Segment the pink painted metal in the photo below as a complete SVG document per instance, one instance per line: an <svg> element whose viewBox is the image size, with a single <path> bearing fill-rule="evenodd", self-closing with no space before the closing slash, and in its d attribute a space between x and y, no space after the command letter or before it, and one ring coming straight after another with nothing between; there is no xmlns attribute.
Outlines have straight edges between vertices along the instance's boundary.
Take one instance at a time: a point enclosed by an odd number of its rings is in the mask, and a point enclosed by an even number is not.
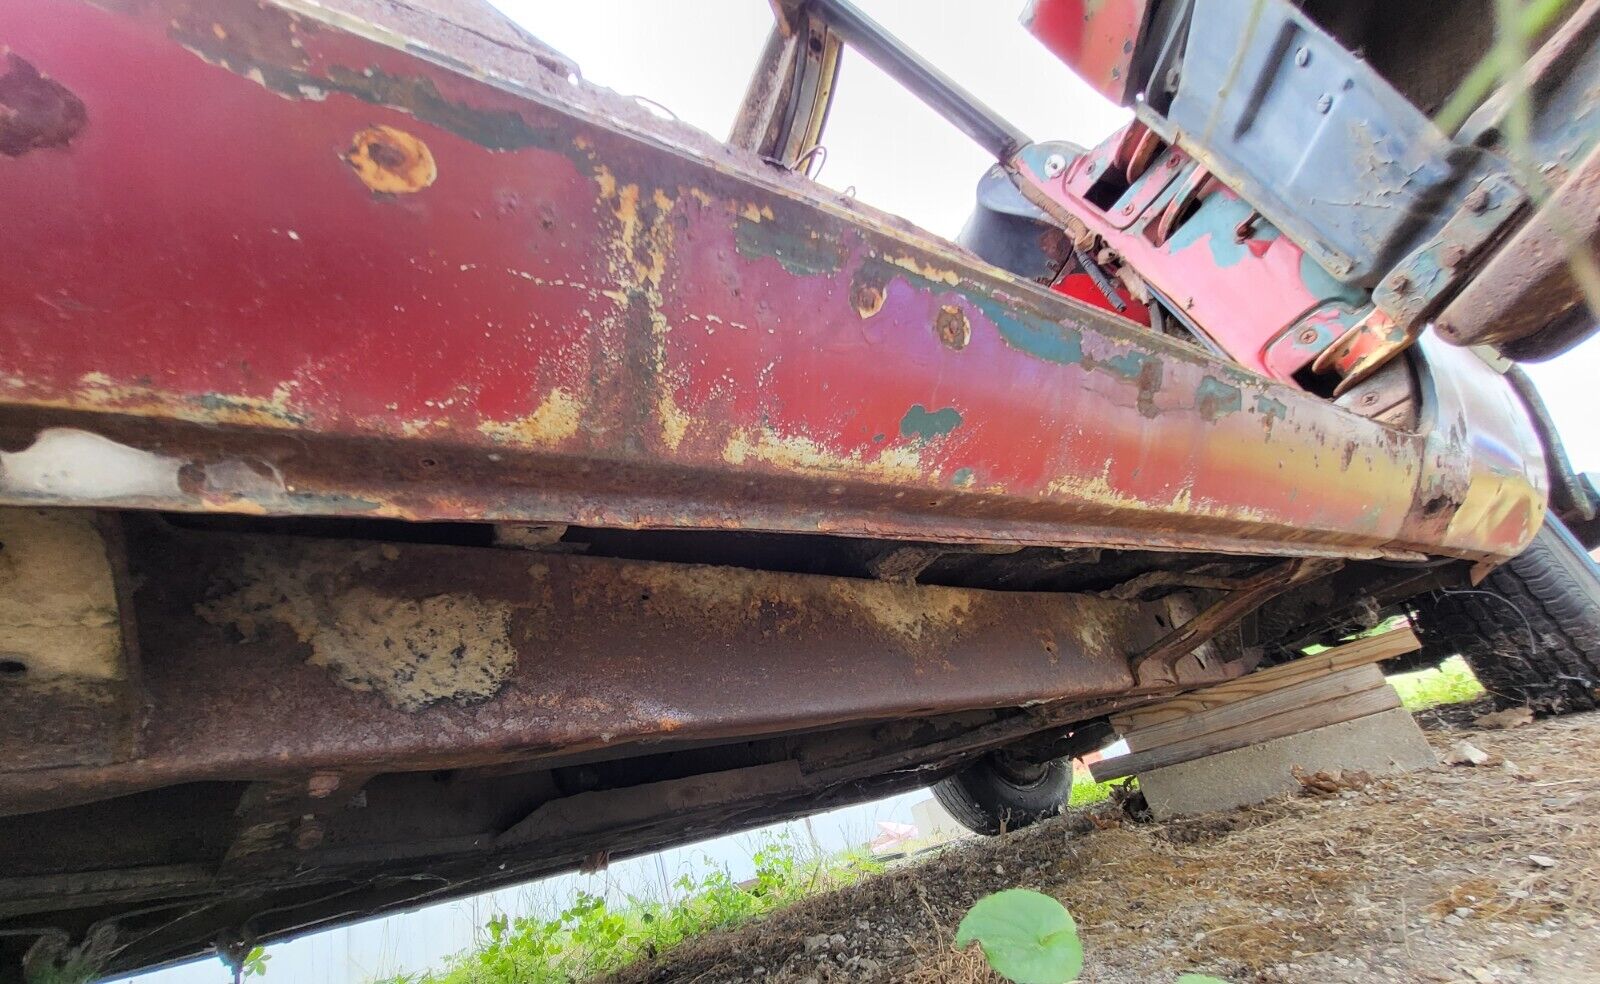
<svg viewBox="0 0 1600 984"><path fill-rule="evenodd" d="M1044 144L1026 148L1012 163L1024 194L1062 222L1080 222L1099 237L1223 351L1250 370L1287 381L1350 325L1342 325L1311 347L1283 349L1279 341L1309 326L1297 322L1325 307L1366 303L1366 297L1341 287L1312 262L1296 244L1261 222L1250 223L1253 208L1230 190L1206 178L1203 169L1178 147L1164 148L1130 179L1118 153L1129 136L1150 133L1137 121L1084 154L1072 157L1064 170L1052 175L1045 163L1052 154L1068 155L1067 144ZM1316 316L1342 318L1342 310Z"/></svg>

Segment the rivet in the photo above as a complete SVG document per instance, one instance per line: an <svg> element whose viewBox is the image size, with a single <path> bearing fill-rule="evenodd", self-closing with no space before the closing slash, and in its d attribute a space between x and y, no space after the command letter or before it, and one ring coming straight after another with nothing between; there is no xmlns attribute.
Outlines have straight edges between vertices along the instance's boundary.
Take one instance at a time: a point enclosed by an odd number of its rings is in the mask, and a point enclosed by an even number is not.
<svg viewBox="0 0 1600 984"><path fill-rule="evenodd" d="M1310 62L1310 53L1308 48L1302 46L1296 50L1294 59L1297 66L1304 67Z"/></svg>
<svg viewBox="0 0 1600 984"><path fill-rule="evenodd" d="M1051 154L1046 159L1044 163L1044 170L1046 177L1054 177L1064 171L1067 165L1067 161L1064 155L1058 154ZM1091 165L1090 171L1092 174L1093 168Z"/></svg>
<svg viewBox="0 0 1600 984"><path fill-rule="evenodd" d="M1318 100L1316 105L1318 112L1324 114L1328 113L1331 108L1332 102L1332 97L1327 94L1323 94Z"/></svg>

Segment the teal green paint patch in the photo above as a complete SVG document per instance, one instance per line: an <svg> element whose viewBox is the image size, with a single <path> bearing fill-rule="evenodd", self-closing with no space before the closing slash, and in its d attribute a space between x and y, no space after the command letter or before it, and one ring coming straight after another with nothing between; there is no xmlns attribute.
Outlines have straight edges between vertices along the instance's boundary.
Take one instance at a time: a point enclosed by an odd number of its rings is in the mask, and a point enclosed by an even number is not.
<svg viewBox="0 0 1600 984"><path fill-rule="evenodd" d="M1367 299L1359 289L1348 287L1338 282L1313 259L1310 254L1302 254L1299 266L1299 274L1304 287L1313 297L1323 300L1338 300L1357 308L1363 305Z"/></svg>
<svg viewBox="0 0 1600 984"><path fill-rule="evenodd" d="M1124 354L1103 360L1100 364L1113 373L1129 380L1139 380L1147 370L1148 365L1160 365L1153 356L1138 352L1129 352Z"/></svg>
<svg viewBox="0 0 1600 984"><path fill-rule="evenodd" d="M988 299L968 295L968 299L995 325L1002 338L1008 345L1044 360L1064 364L1082 364L1084 357L1081 332L1038 317L1023 317L1008 313L999 304Z"/></svg>
<svg viewBox="0 0 1600 984"><path fill-rule="evenodd" d="M257 414L295 425L305 424L309 420L305 416L273 407L215 393L204 393L190 399L208 412L239 412L249 414Z"/></svg>
<svg viewBox="0 0 1600 984"><path fill-rule="evenodd" d="M900 432L903 437L930 440L949 434L961 423L961 415L954 407L948 407L935 411L930 411L921 404L915 404L907 411L900 424Z"/></svg>
<svg viewBox="0 0 1600 984"><path fill-rule="evenodd" d="M952 477L952 484L958 487L968 487L972 485L975 479L975 474L973 469L969 467L963 467L955 471Z"/></svg>
<svg viewBox="0 0 1600 984"><path fill-rule="evenodd" d="M836 273L843 265L844 251L841 246L830 238L813 237L800 232L786 232L777 223L754 221L740 216L735 227L735 245L740 255L749 258L769 257L776 260L787 272L797 276L815 276Z"/></svg>
<svg viewBox="0 0 1600 984"><path fill-rule="evenodd" d="M1166 246L1167 252L1176 254L1208 237L1208 244L1214 263L1219 267L1229 267L1243 260L1249 253L1248 240L1241 242L1235 238L1235 228L1253 213L1253 208L1243 201L1227 195L1213 194L1206 197L1198 210L1173 233ZM1279 238L1278 229L1260 220L1250 238L1257 241L1270 241Z"/></svg>
<svg viewBox="0 0 1600 984"><path fill-rule="evenodd" d="M1242 409L1242 391L1237 387L1207 374L1196 388L1196 408L1206 420L1213 421Z"/></svg>
<svg viewBox="0 0 1600 984"><path fill-rule="evenodd" d="M1287 413L1287 407L1283 402L1265 395L1257 395L1256 400L1256 412L1271 417L1281 420L1286 419Z"/></svg>

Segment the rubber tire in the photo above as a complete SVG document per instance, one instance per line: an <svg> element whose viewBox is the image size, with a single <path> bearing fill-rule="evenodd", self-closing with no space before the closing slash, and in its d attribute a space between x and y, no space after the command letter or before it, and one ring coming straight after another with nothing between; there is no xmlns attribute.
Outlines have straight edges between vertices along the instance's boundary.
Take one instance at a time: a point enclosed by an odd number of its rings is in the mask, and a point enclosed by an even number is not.
<svg viewBox="0 0 1600 984"><path fill-rule="evenodd" d="M1427 649L1442 658L1459 652L1500 707L1528 706L1540 712L1556 714L1595 709L1600 703L1600 569L1566 528L1552 516L1523 553L1492 571L1476 589L1439 593L1417 608L1417 626Z"/></svg>
<svg viewBox="0 0 1600 984"><path fill-rule="evenodd" d="M962 770L936 783L932 790L936 799L955 820L976 833L992 836L1019 829L1060 813L1068 802L1073 784L1073 768L1071 758L1059 759L1045 764L1040 779L1027 785L1018 785L997 766L993 755L987 755Z"/></svg>

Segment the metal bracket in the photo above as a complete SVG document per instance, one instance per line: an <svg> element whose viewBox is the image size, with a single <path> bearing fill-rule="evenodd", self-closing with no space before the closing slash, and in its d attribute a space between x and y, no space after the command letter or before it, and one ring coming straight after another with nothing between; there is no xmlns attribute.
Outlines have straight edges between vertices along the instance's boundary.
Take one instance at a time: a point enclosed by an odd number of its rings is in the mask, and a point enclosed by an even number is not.
<svg viewBox="0 0 1600 984"><path fill-rule="evenodd" d="M1171 685L1178 683L1174 669L1178 661L1269 600L1297 586L1334 572L1343 566L1343 561L1315 558L1296 558L1274 566L1239 582L1235 590L1153 644L1131 661L1131 668L1140 687Z"/></svg>

